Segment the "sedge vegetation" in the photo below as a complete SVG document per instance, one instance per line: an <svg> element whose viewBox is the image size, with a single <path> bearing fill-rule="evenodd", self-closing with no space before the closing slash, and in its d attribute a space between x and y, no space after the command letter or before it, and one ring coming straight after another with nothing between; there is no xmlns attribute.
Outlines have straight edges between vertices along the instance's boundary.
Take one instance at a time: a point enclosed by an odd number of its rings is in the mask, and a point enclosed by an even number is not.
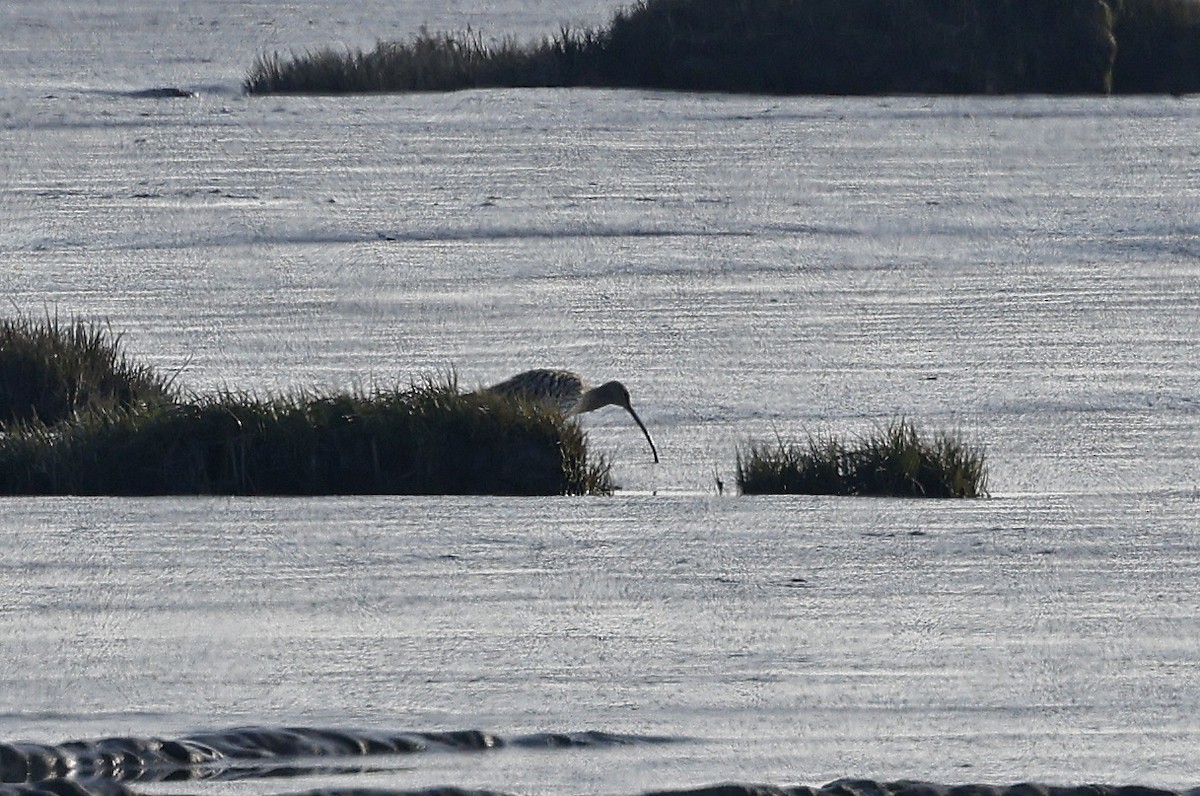
<svg viewBox="0 0 1200 796"><path fill-rule="evenodd" d="M452 378L398 389L341 394L299 394L265 398L227 392L211 396L182 397L147 368L129 365L115 336L84 324L24 320L0 326L0 494L158 495L177 494L265 495L361 494L607 494L613 490L608 463L589 458L585 436L577 423L538 406L485 393L460 394Z"/></svg>
<svg viewBox="0 0 1200 796"><path fill-rule="evenodd" d="M372 50L323 50L285 57L275 53L258 57L243 84L248 93L340 93L445 91L473 88L582 86L792 94L946 94L1057 93L1082 94L1167 92L1182 93L1200 90L1200 0L752 0L639 0L617 12L604 29L569 30L523 45L510 37L490 42L477 32L457 34L421 32L407 42L381 42Z"/></svg>
<svg viewBox="0 0 1200 796"><path fill-rule="evenodd" d="M13 423L39 421L49 426L93 411L111 411L164 404L175 400L170 382L147 367L132 363L123 351L121 336L104 327L78 320L63 322L55 315L48 315L44 320L21 315L15 318L0 319L0 430Z"/></svg>
<svg viewBox="0 0 1200 796"><path fill-rule="evenodd" d="M925 435L910 421L901 419L853 442L831 436L810 436L804 444L786 443L780 438L774 444L754 443L737 455L737 483L742 494L786 494L915 497L981 497L987 494L987 471L984 453L968 445L957 435L945 434Z"/></svg>

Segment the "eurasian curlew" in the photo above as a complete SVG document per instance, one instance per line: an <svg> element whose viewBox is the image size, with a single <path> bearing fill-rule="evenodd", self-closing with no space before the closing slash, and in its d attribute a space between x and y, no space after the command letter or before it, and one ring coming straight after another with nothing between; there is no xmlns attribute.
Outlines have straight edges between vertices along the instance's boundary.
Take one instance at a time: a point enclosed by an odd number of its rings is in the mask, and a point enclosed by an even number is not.
<svg viewBox="0 0 1200 796"><path fill-rule="evenodd" d="M554 369L535 369L520 373L486 389L490 392L554 406L567 416L589 412L610 405L620 406L629 412L645 436L650 446L655 464L659 462L657 451L648 431L631 405L628 390L618 381L610 381L589 390L578 375L570 371Z"/></svg>

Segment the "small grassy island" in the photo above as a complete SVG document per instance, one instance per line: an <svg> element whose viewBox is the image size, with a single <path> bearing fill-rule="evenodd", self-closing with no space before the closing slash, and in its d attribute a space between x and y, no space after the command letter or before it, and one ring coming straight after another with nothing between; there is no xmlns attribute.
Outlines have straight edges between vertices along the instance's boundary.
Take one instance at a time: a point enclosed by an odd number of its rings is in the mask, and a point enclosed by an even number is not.
<svg viewBox="0 0 1200 796"><path fill-rule="evenodd" d="M122 351L120 336L90 324L21 319L0 321L0 494L168 495L175 494L273 495L364 494L608 494L613 490L608 463L590 461L584 434L575 422L533 404L484 393L460 394L452 380L368 393L323 395L305 394L266 398L231 393L186 397L148 368L131 364Z"/></svg>
<svg viewBox="0 0 1200 796"><path fill-rule="evenodd" d="M538 42L488 41L478 34L420 33L408 42L381 42L371 51L324 50L288 57L261 54L243 84L249 94L445 91L493 87L603 87L783 94L1005 94L1189 93L1200 90L1200 0L640 0L616 13L606 29L566 30Z"/></svg>
<svg viewBox="0 0 1200 796"><path fill-rule="evenodd" d="M946 434L926 436L912 422L902 419L855 442L848 442L836 437L809 437L806 445L788 444L778 439L775 444L752 444L737 456L737 483L742 494L786 494L964 498L981 497L987 494L987 471L984 453L964 443L958 436Z"/></svg>
<svg viewBox="0 0 1200 796"><path fill-rule="evenodd" d="M303 392L270 399L228 392L188 397L150 368L129 362L118 334L86 322L0 318L0 495L161 495L496 494L517 495L612 494L610 464L589 459L585 435L576 422L541 404L488 391L461 394L452 377L403 389L323 395ZM984 456L947 434L925 439L910 422L900 421L855 446L834 438L810 438L807 447L754 445L737 456L737 480L742 493L979 497L986 492Z"/></svg>

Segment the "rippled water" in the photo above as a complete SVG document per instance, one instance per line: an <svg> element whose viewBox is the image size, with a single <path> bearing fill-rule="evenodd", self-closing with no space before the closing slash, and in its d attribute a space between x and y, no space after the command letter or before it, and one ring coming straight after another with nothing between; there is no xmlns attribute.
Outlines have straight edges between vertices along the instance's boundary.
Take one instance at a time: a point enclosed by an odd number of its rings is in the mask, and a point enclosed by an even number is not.
<svg viewBox="0 0 1200 796"><path fill-rule="evenodd" d="M0 779L37 779L27 760L78 739L76 759L129 746L128 770L189 738L244 742L259 764L188 763L181 783L109 776L139 791L287 793L316 788L408 790L448 785L513 793L637 793L733 781L817 785L838 779L1139 784L1194 788L1200 692L1197 508L1200 504L1200 249L1197 102L1191 98L775 98L590 91L505 91L395 97L245 98L236 85L258 51L399 36L422 24L532 33L606 18L608 5L494 4L487 7L225 3L3 6L0 29L15 32L0 53L0 292L15 310L108 319L132 352L194 389L280 390L402 383L453 370L465 388L546 364L625 382L663 457L653 466L640 433L618 412L595 412L584 423L625 489L612 499L6 499L0 509ZM962 433L988 450L993 498L966 503L733 496L735 450L751 439L866 431L899 415ZM429 753L363 757L327 739L335 729L355 738L433 738ZM433 734L472 731L500 740L488 752L464 751ZM133 96L161 84L199 92L184 101ZM278 747L283 727L330 747Z"/></svg>
<svg viewBox="0 0 1200 796"><path fill-rule="evenodd" d="M7 662L0 716L11 737L53 741L128 733L164 736L252 723L416 731L480 728L501 735L589 730L678 739L668 746L592 747L547 755L521 748L482 757L434 755L348 781L400 788L450 783L523 792L625 792L726 780L817 783L845 775L961 781L1138 781L1177 787L1189 785L1196 735L1195 577L1194 498L1043 496L948 504L888 500L756 499L648 496L594 500L430 499L10 501L3 525L8 592L0 625ZM1139 505L1139 523L1129 524L1130 504Z"/></svg>

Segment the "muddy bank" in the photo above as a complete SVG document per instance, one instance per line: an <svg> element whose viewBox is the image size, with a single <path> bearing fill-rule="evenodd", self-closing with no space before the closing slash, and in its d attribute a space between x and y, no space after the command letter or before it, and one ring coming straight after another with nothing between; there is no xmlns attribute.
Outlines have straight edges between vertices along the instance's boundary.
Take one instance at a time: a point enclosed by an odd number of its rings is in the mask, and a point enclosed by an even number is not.
<svg viewBox="0 0 1200 796"><path fill-rule="evenodd" d="M975 784L953 785L906 781L885 783L868 780L838 780L822 786L780 786L759 784L727 783L682 790L663 790L644 793L640 796L1200 796L1200 788L1178 791L1133 785L1119 786L1100 785L1060 786L1025 783L1009 786ZM83 782L72 780L50 780L31 784L0 785L0 796L136 796L135 790L116 782ZM517 796L504 791L437 787L417 790L402 790L359 788L345 789L320 789L291 793L286 796Z"/></svg>
<svg viewBox="0 0 1200 796"><path fill-rule="evenodd" d="M592 731L569 733L537 733L506 738L476 729L450 732L401 732L305 728L248 727L186 735L175 739L131 737L117 737L50 744L21 742L0 744L0 783L24 784L44 793L75 788L80 781L89 792L109 793L108 784L135 781L175 781L193 779L246 779L363 770L362 758L430 752L478 752L508 747L552 749L666 743L683 739L615 734Z"/></svg>
<svg viewBox="0 0 1200 796"><path fill-rule="evenodd" d="M686 738L613 734L604 732L542 733L505 737L478 730L447 732L402 732L308 728L248 727L186 735L178 738L117 737L50 744L24 742L0 743L0 796L137 796L136 783L199 780L283 779L318 774L390 770L386 757L430 752L479 754L510 748L565 750L590 747L688 743ZM655 790L639 796L1200 796L1200 787L1176 791L1136 785L943 784L909 780L882 782L866 779L841 779L820 786L723 783L688 789ZM299 792L280 787L278 793L290 796L504 796L505 791L464 789L447 786L429 789L327 788Z"/></svg>

